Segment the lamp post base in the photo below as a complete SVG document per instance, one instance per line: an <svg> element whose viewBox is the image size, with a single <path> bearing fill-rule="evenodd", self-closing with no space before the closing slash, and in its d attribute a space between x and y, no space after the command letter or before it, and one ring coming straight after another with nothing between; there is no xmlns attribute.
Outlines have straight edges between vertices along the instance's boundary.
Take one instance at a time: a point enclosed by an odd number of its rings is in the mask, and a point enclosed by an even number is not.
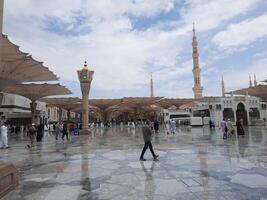
<svg viewBox="0 0 267 200"><path fill-rule="evenodd" d="M81 129L80 131L80 135L87 135L91 134L91 131L88 129Z"/></svg>

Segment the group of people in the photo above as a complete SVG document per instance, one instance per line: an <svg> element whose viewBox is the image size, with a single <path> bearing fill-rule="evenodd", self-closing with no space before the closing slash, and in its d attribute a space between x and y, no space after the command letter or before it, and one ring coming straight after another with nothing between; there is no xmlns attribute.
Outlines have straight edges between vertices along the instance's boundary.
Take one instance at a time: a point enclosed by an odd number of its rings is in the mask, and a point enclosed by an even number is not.
<svg viewBox="0 0 267 200"><path fill-rule="evenodd" d="M55 136L55 139L58 140L59 135L62 134L61 138L62 138L63 141L66 137L67 141L69 138L69 132L73 132L76 126L69 124L69 127L67 122L65 122L61 123L57 122L58 123L53 124L52 134L56 135ZM33 147L35 139L35 137L37 142L41 142L44 134L44 132L47 130L43 127L47 125L44 125L40 124L37 126L33 123L30 127L28 131L28 135L30 139L30 144L27 145L29 149L30 148ZM51 131L50 129L49 131Z"/></svg>
<svg viewBox="0 0 267 200"><path fill-rule="evenodd" d="M230 137L234 136L235 132L234 126L230 119L227 120L223 119L220 124L220 128L222 131L223 135L223 139L232 138ZM244 125L242 117L241 119L236 122L237 134L238 138L240 136L245 136Z"/></svg>

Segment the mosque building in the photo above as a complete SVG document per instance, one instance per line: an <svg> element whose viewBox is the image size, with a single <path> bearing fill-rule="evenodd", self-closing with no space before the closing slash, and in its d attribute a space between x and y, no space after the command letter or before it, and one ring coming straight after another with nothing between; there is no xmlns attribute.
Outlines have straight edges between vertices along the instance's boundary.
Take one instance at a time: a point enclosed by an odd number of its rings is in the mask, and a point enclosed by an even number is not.
<svg viewBox="0 0 267 200"><path fill-rule="evenodd" d="M264 103L264 98L256 97L263 93L265 94L265 99L267 96L267 85L263 86L264 88L255 96L251 96L244 88L245 94L233 92L226 95L225 88L225 84L222 76L221 85L222 95L217 97L202 97L203 88L201 85L201 70L199 66L199 60L198 45L195 28L193 24L193 39L192 43L193 51L193 67L194 85L193 89L194 95L195 100L189 105L184 105L180 107L191 111L193 117L208 117L217 125L224 119L229 119L234 122L238 120L243 119L245 125L261 124L261 122L266 121L267 116L266 105L266 98ZM249 74L249 88L253 90L253 88L258 86L256 76L254 73L254 87L252 83L251 77Z"/></svg>

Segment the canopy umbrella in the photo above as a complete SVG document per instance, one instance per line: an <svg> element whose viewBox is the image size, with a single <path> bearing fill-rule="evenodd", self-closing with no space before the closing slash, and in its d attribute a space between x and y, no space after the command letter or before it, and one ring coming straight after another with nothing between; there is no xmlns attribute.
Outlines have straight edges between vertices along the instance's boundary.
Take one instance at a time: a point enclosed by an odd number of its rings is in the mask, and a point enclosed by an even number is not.
<svg viewBox="0 0 267 200"><path fill-rule="evenodd" d="M19 50L19 46L18 46L14 44L9 40L7 35L3 35L2 33L1 38L1 49L0 54L2 58L2 60L8 61L12 61L16 60L21 59L28 55L28 53L25 53Z"/></svg>
<svg viewBox="0 0 267 200"><path fill-rule="evenodd" d="M238 90L230 92L227 94L231 94L234 93L232 94L242 95L246 95L247 93L252 96L260 97L262 100L267 101L267 85L257 85L257 86L246 88L245 88Z"/></svg>
<svg viewBox="0 0 267 200"><path fill-rule="evenodd" d="M1 56L0 73L0 91L4 91L5 88L9 86L23 82L49 81L54 81L58 79L55 74L48 69L48 68L43 65L43 63L35 60L29 55L20 51L18 46L12 43L8 40L7 36L2 36L1 41L1 45L0 52Z"/></svg>
<svg viewBox="0 0 267 200"><path fill-rule="evenodd" d="M65 87L66 86L62 86L59 84L46 84L48 83L40 84L36 84L33 83L29 84L17 84L6 88L6 92L20 95L25 97L31 100L32 101L30 105L31 106L32 122L34 122L34 118L37 104L36 101L44 97L58 95L64 95L71 94L70 90Z"/></svg>

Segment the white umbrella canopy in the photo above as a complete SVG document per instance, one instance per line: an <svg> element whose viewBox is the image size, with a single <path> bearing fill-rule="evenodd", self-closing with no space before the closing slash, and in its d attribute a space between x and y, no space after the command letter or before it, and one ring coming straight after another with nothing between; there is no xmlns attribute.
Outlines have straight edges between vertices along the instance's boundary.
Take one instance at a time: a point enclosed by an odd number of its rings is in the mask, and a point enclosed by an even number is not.
<svg viewBox="0 0 267 200"><path fill-rule="evenodd" d="M48 81L53 81L58 80L57 76L46 67L43 66L43 63L35 60L30 56L25 53L21 52L18 47L12 43L4 36L1 43L3 44L0 48L1 57L0 74L0 91L4 91L5 88L9 86L23 82L27 82Z"/></svg>
<svg viewBox="0 0 267 200"><path fill-rule="evenodd" d="M2 60L9 61L13 61L19 59L21 59L28 55L28 53L25 53L19 50L19 46L16 45L11 42L6 35L2 35L1 38L1 48L0 55L2 59Z"/></svg>
<svg viewBox="0 0 267 200"><path fill-rule="evenodd" d="M17 94L25 97L29 99L34 102L44 97L51 96L60 95L64 95L71 94L71 91L67 88L66 87L59 84L48 84L46 83L42 84L38 84L33 83L29 84L17 84L6 88L6 92L9 93Z"/></svg>

